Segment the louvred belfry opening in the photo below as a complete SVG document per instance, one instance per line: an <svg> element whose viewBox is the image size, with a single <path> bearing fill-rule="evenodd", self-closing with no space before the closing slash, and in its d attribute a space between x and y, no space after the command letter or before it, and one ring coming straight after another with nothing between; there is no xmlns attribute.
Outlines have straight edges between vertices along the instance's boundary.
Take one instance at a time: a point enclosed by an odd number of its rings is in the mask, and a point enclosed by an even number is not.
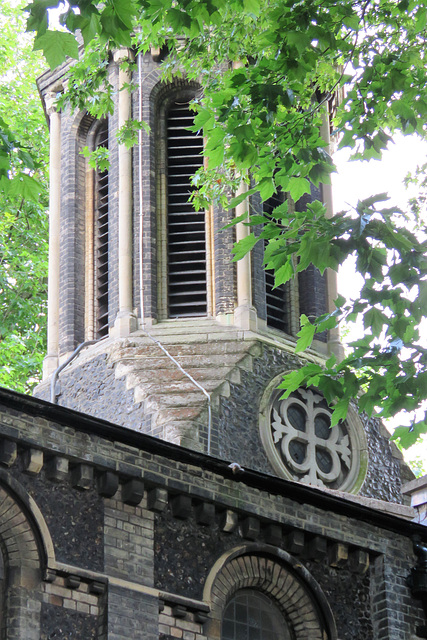
<svg viewBox="0 0 427 640"><path fill-rule="evenodd" d="M279 285L278 288L274 286L275 279L273 270L265 270L266 308L267 322L267 326L277 329L286 333L290 333L290 292L288 283ZM283 193L279 192L264 202L263 209L265 213L271 214L275 208L284 202L284 198Z"/></svg>
<svg viewBox="0 0 427 640"><path fill-rule="evenodd" d="M95 317L96 337L100 338L108 335L108 293L109 283L108 260L109 234L108 187L108 170L101 171L98 168L95 173L95 241L94 245L95 255L95 276L94 280L95 292ZM108 148L108 120L102 122L95 139L95 150L101 147Z"/></svg>
<svg viewBox="0 0 427 640"><path fill-rule="evenodd" d="M189 107L188 102L182 103L176 101L170 106L167 116L167 180L168 184L167 203L168 292L168 307L169 317L203 316L207 314L207 281L205 211L195 212L188 200L192 190L191 177L203 164L203 139L201 133L193 133L187 129L194 124L194 116Z"/></svg>

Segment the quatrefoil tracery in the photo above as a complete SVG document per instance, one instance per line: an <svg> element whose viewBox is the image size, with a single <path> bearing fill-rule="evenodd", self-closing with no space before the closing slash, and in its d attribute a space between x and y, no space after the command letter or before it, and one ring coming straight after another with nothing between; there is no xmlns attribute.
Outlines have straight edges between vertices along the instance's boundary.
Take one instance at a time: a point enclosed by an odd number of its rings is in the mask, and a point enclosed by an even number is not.
<svg viewBox="0 0 427 640"><path fill-rule="evenodd" d="M301 389L284 400L277 399L272 408L272 420L271 424L274 443L279 450L283 463L294 478L318 486L332 486L336 489L348 474L351 466L352 452L348 433L343 423L330 428L331 420L331 413L323 397L319 394L309 389Z"/></svg>

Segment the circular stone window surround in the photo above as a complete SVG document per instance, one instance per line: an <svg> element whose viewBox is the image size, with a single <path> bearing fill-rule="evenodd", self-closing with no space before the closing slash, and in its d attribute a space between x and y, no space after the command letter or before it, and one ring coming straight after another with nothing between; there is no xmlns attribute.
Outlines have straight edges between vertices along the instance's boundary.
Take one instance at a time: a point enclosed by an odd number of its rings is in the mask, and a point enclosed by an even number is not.
<svg viewBox="0 0 427 640"><path fill-rule="evenodd" d="M368 452L366 438L363 424L355 409L350 406L345 422L350 440L352 453L352 462L347 476L337 490L355 494L359 492L365 479L368 462ZM274 443L272 434L271 419L272 406L282 391L277 389L285 374L290 372L286 371L272 379L266 388L260 403L259 426L261 440L269 461L278 476L296 482L300 481L288 471Z"/></svg>

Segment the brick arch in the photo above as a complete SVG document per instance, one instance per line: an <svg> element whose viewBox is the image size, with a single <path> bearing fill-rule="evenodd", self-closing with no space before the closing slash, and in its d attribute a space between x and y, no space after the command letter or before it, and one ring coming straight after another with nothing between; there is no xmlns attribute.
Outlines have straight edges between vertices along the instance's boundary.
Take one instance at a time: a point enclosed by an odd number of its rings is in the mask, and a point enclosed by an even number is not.
<svg viewBox="0 0 427 640"><path fill-rule="evenodd" d="M216 640L221 638L221 622L226 605L235 592L242 589L256 589L271 597L278 605L292 630L295 640L336 640L337 636L334 620L328 603L319 586L306 569L286 552L264 545L246 545L230 551L223 555L213 567L205 585L204 598L211 605L211 619L208 625L208 635Z"/></svg>
<svg viewBox="0 0 427 640"><path fill-rule="evenodd" d="M53 544L45 521L35 502L19 483L14 479L8 476L4 470L0 468L0 546L3 552L7 566L12 567L24 566L34 569L40 569L42 574L47 567L55 565L55 556Z"/></svg>
<svg viewBox="0 0 427 640"><path fill-rule="evenodd" d="M22 486L3 469L0 469L0 549L4 559L5 577L0 600L0 617L1 621L0 638L4 640L23 638L27 640L40 640L41 591L43 579L49 566L55 566L55 556L52 541L44 519L35 502Z"/></svg>

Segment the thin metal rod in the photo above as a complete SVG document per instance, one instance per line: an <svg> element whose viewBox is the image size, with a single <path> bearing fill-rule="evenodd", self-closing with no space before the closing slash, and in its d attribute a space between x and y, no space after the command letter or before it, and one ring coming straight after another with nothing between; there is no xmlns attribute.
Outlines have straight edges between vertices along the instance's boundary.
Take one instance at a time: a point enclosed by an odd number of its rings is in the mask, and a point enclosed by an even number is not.
<svg viewBox="0 0 427 640"><path fill-rule="evenodd" d="M192 383L207 397L208 403L208 433L207 454L210 455L211 445L211 429L212 419L211 396L181 365L167 350L164 346L149 333L145 328L145 320L143 294L144 294L143 279L143 188L142 179L143 175L142 164L142 145L143 135L141 126L138 133L138 169L139 217L140 226L139 231L139 247L140 257L139 255L140 304L141 324L144 332L165 354ZM138 58L138 77L139 121L142 122L142 58L143 53L139 53Z"/></svg>
<svg viewBox="0 0 427 640"><path fill-rule="evenodd" d="M144 328L145 320L143 294L144 296L143 275L143 192L142 177L143 173L142 168L142 131L141 124L138 133L138 173L139 213L139 281L140 303L140 308L141 324ZM138 56L138 81L139 85L138 89L139 109L139 120L142 124L142 55L141 51Z"/></svg>
<svg viewBox="0 0 427 640"><path fill-rule="evenodd" d="M58 399L55 388L59 375L64 368L71 362L75 359L82 349L86 347L99 342L107 338L109 336L104 336L103 338L96 340L89 340L84 342L80 344L68 358L53 372L51 380L50 389L50 403L56 404Z"/></svg>
<svg viewBox="0 0 427 640"><path fill-rule="evenodd" d="M211 427L212 419L211 400L211 396L201 384L195 380L169 352L161 343L160 341L156 339L145 329L143 330L149 338L154 342L177 367L207 398L208 400L208 436L207 451L207 455L210 455L211 445Z"/></svg>

